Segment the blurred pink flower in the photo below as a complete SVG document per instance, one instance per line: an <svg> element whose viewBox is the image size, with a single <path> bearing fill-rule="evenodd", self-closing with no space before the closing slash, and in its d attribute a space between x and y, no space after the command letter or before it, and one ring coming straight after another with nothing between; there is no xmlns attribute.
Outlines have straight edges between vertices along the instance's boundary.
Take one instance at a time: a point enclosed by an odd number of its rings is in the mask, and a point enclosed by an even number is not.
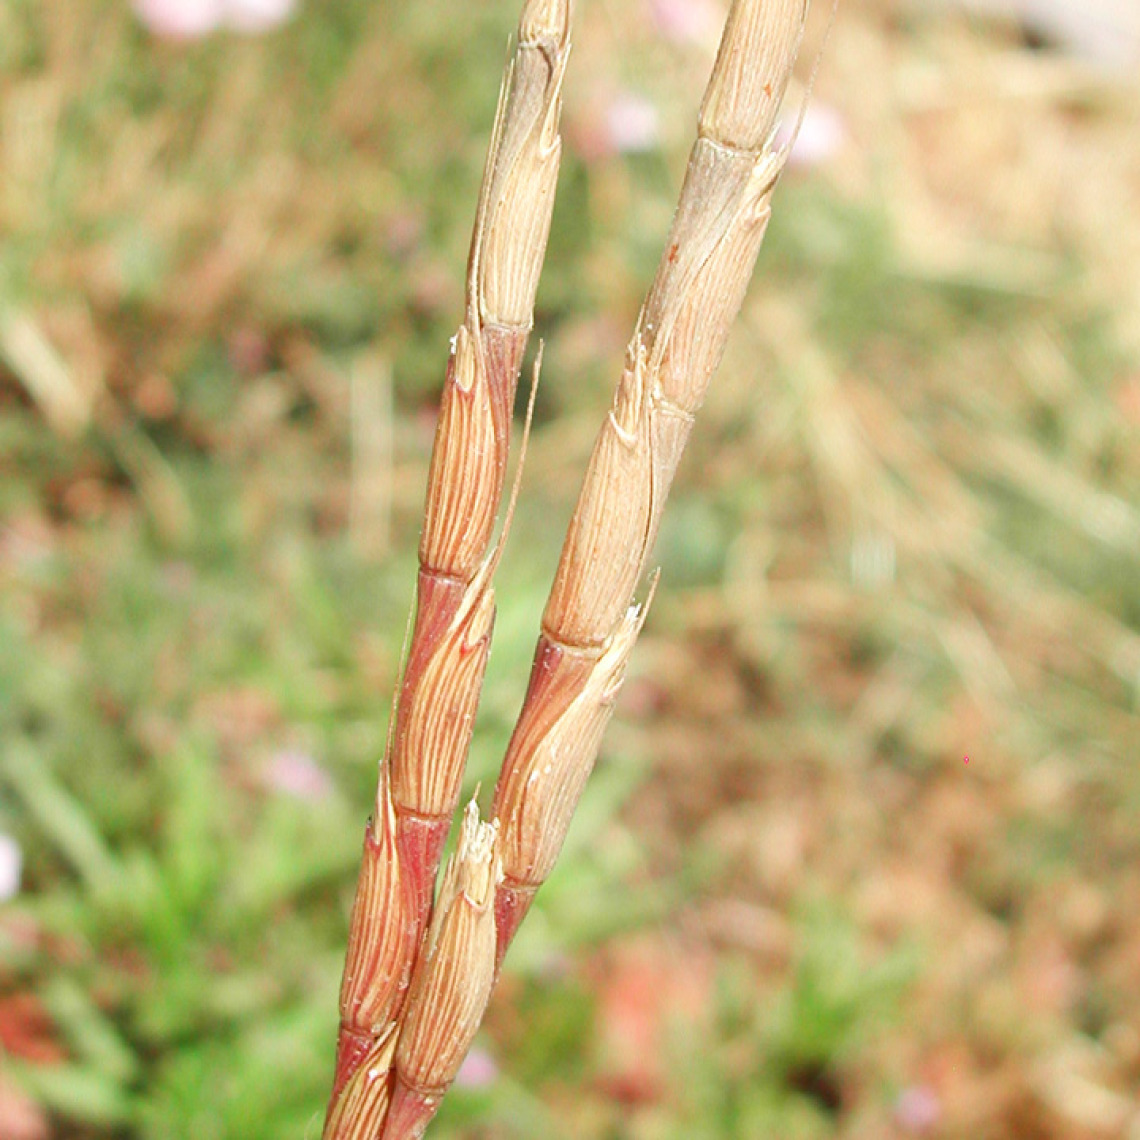
<svg viewBox="0 0 1140 1140"><path fill-rule="evenodd" d="M229 26L241 32L254 34L269 30L290 20L296 6L296 0L227 0Z"/></svg>
<svg viewBox="0 0 1140 1140"><path fill-rule="evenodd" d="M460 1087L470 1089L480 1089L488 1087L494 1083L500 1073L493 1057L486 1051L477 1047L471 1050L465 1058L454 1081Z"/></svg>
<svg viewBox="0 0 1140 1140"><path fill-rule="evenodd" d="M927 1086L919 1085L902 1090L895 1104L895 1118L901 1128L907 1132L920 1135L929 1132L939 1121L941 1114L941 1104L936 1093Z"/></svg>
<svg viewBox="0 0 1140 1140"><path fill-rule="evenodd" d="M846 141L847 133L845 122L837 110L826 104L818 102L809 102L788 160L791 167L809 168L824 164L838 153ZM795 118L789 118L781 123L777 132L777 143L781 145L785 143L795 125ZM793 108L793 113L798 113L798 108Z"/></svg>
<svg viewBox="0 0 1140 1140"><path fill-rule="evenodd" d="M297 0L133 0L133 7L140 21L156 36L178 39L200 38L224 27L251 34L267 31L287 21L293 13Z"/></svg>
<svg viewBox="0 0 1140 1140"><path fill-rule="evenodd" d="M724 13L714 0L648 0L652 18L663 37L678 43L716 44L724 21Z"/></svg>
<svg viewBox="0 0 1140 1140"><path fill-rule="evenodd" d="M292 750L283 750L273 756L264 772L263 779L266 786L277 792L300 800L312 802L326 799L333 793L333 781L327 772L313 757L303 752Z"/></svg>
<svg viewBox="0 0 1140 1140"><path fill-rule="evenodd" d="M23 858L22 850L16 840L6 834L0 833L0 902L8 901L16 896L20 890L22 876Z"/></svg>
<svg viewBox="0 0 1140 1140"><path fill-rule="evenodd" d="M610 103L605 112L605 125L607 140L612 151L623 153L639 153L653 149L660 140L660 119L658 110L654 104L644 97L630 92L620 92Z"/></svg>
<svg viewBox="0 0 1140 1140"><path fill-rule="evenodd" d="M153 33L158 36L183 39L197 38L208 34L218 28L224 19L225 5L224 0L134 0L133 7L140 21Z"/></svg>

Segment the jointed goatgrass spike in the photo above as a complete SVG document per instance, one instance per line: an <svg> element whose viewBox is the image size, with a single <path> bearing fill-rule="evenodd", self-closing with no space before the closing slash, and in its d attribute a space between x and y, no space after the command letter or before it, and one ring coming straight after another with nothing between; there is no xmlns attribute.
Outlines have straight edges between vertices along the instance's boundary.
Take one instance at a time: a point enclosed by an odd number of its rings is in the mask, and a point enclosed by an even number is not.
<svg viewBox="0 0 1140 1140"><path fill-rule="evenodd" d="M531 680L496 790L495 809L503 824L504 881L497 902L500 957L558 854L569 819L591 766L623 670L609 674L616 652L623 666L640 627L626 612L647 565L665 501L691 428L743 297L768 222L771 197L791 146L773 142L774 125L803 32L808 0L734 0L700 115L698 134L667 243L628 350L613 405L598 435L544 614ZM543 778L550 781L546 796L539 793Z"/></svg>
<svg viewBox="0 0 1140 1140"><path fill-rule="evenodd" d="M369 830L350 932L334 1086L324 1133L325 1140L363 1137L361 1114L372 1120L388 1104L361 1073L383 1040L399 1032L408 984L429 919L440 855L458 799L493 628L494 596L490 581L499 553L487 554L504 487L512 409L548 232L561 150L558 134L562 84L569 50L570 0L525 0L513 59L507 65L478 207L468 266L466 316L452 343L428 481L415 613L384 757L373 826ZM491 963L494 956L493 918L487 905Z"/></svg>
<svg viewBox="0 0 1140 1140"><path fill-rule="evenodd" d="M668 242L633 335L612 408L598 436L547 605L529 685L495 791L492 823L480 823L472 802L432 915L432 887L459 789L490 641L495 605L490 580L503 544L487 553L503 490L511 410L548 231L560 150L557 128L569 42L569 0L527 0L502 88L468 264L467 315L453 342L428 482L416 609L356 901L342 996L341 1044L324 1140L416 1140L430 1120L474 1036L505 952L538 889L554 866L650 604L634 606L674 473L746 288L769 219L771 198L791 145L774 143L774 128L803 32L808 0L734 0L700 113L698 131ZM503 537L519 490L516 476Z"/></svg>

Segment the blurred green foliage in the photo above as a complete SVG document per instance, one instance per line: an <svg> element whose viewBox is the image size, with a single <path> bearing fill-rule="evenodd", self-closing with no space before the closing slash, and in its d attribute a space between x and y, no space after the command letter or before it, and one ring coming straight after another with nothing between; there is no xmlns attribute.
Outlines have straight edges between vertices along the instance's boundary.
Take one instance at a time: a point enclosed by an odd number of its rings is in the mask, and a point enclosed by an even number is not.
<svg viewBox="0 0 1140 1140"><path fill-rule="evenodd" d="M31 1093L59 1136L223 1139L314 1135L331 1074L337 991L356 861L400 658L435 393L462 298L462 267L512 6L313 1L273 36L159 44L116 1L14 0L0 7L0 164L5 172L0 259L0 823L27 855L22 893L0 915L0 1078ZM657 553L666 573L627 698L555 874L521 933L484 1040L502 1069L490 1087L456 1089L432 1135L717 1140L887 1133L896 1089L969 1020L975 980L943 982L945 946L911 927L963 912L963 942L990 965L975 989L999 1008L1066 890L1087 915L1058 936L1086 988L1039 1031L1110 1042L1136 1002L1120 954L1136 934L1111 905L1137 855L1140 787L1133 764L1140 697L1140 477L1135 423L1119 412L1137 373L1080 242L1058 239L1048 263L916 257L892 196L802 175L781 189L757 284L666 516ZM467 781L486 799L520 699L543 597L589 442L665 229L706 59L658 43L638 6L586 14L567 111L569 137L537 326L548 347L524 491L501 572L495 650ZM692 944L716 947L701 1014L670 1026L665 1089L643 1099L615 1085L604 1043L614 986L603 955L633 931L664 937L681 923ZM645 89L662 108L661 145L637 156L593 153L598 100L623 83ZM385 390L391 453L381 479L391 518L359 526L358 382ZM69 434L33 394L10 330L27 318L87 403L84 427ZM946 902L910 915L912 880L880 882L899 854ZM921 56L927 49L871 9L871 29ZM933 987L940 1015L907 1020L912 995ZM724 900L740 905L726 935L705 912ZM885 920L861 893L868 882L897 907ZM1013 1110L986 1135L1019 1136Z"/></svg>

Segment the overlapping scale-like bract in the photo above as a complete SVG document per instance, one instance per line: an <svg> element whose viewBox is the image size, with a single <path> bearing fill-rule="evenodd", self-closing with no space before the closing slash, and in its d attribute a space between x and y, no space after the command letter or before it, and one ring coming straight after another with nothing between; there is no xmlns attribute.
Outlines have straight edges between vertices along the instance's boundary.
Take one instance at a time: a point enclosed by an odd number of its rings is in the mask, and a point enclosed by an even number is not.
<svg viewBox="0 0 1140 1140"><path fill-rule="evenodd" d="M669 489L744 294L768 222L771 197L791 144L772 141L803 28L808 0L734 0L702 107L684 186L661 261L630 342L612 407L599 431L547 604L528 688L495 791L492 823L481 823L472 803L433 911L433 888L441 850L458 798L494 622L491 576L499 551L489 550L504 486L512 407L547 235L561 149L558 128L569 42L569 0L526 0L500 99L469 258L466 317L453 342L428 482L415 618L353 915L341 1003L342 1021L336 1080L323 1140L418 1140L455 1075L480 1021L504 953L540 886L551 873L592 767L649 603L632 604L647 567Z"/></svg>

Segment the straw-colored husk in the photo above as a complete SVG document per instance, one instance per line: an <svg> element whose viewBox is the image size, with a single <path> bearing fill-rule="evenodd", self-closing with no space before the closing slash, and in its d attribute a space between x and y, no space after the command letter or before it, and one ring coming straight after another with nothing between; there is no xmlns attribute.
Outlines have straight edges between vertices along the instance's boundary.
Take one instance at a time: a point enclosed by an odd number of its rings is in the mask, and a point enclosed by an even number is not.
<svg viewBox="0 0 1140 1140"><path fill-rule="evenodd" d="M631 341L613 405L597 438L547 604L532 676L496 793L496 808L503 822L505 879L497 901L500 957L559 851L571 809L589 772L621 675L608 676L616 655L624 665L639 625L627 615L635 590L644 576L665 501L693 423L744 295L769 217L771 196L789 150L771 141L776 115L788 83L806 16L806 0L735 0L701 112L699 131L666 247ZM549 799L538 792L549 764Z"/></svg>
<svg viewBox="0 0 1140 1140"><path fill-rule="evenodd" d="M377 796L375 826L369 834L354 908L342 995L342 1021L325 1140L380 1134L362 1129L361 1112L374 1122L381 1107L380 1092L361 1077L361 1068L395 1029L405 1008L408 982L430 914L440 854L456 806L489 649L495 609L490 579L498 554L489 548L505 484L512 410L549 228L561 148L558 135L562 86L570 44L570 0L526 0L515 50L506 70L480 196L468 265L466 315L452 342L428 480L415 617ZM417 1014L403 1058L417 1081L425 1076L417 1067L436 1039L425 1037L419 1051L408 1052L432 1025ZM486 889L487 960L494 964L493 884ZM462 881L461 896L470 899L472 865L473 851L455 874ZM471 1017L477 1025L487 995L472 990ZM442 911L460 916L465 907L451 901ZM459 936L436 932L429 946ZM392 1085L407 1113L404 1085ZM429 985L423 1001L437 1000Z"/></svg>
<svg viewBox="0 0 1140 1140"><path fill-rule="evenodd" d="M742 299L768 222L771 196L789 149L772 143L773 129L803 30L807 0L735 0L701 111L697 137L664 254L629 346L614 402L598 436L544 614L529 686L496 789L492 823L482 823L472 802L423 940L439 854L457 798L494 624L494 596L489 582L499 553L488 550L503 491L510 414L548 230L560 152L557 128L569 41L569 9L565 0L529 0L520 23L519 42L504 81L469 260L467 315L453 342L428 486L416 613L376 817L393 828L372 833L356 908L342 1010L352 1054L339 1069L325 1140L363 1137L353 1104L369 1115L381 1140L413 1140L421 1135L456 1073L482 1017L502 956L539 887L551 873L594 760L648 606L634 605L678 463ZM380 930L385 917L403 934ZM410 931L411 955L399 949Z"/></svg>
<svg viewBox="0 0 1140 1140"><path fill-rule="evenodd" d="M756 154L766 146L784 97L807 17L808 0L738 0L732 5L700 112L699 134L723 145Z"/></svg>
<svg viewBox="0 0 1140 1140"><path fill-rule="evenodd" d="M497 790L494 814L503 821L501 848L504 877L517 886L536 886L546 880L558 855L622 683L628 658L645 615L637 608L631 608L601 656L591 665L581 689L551 723L529 723L518 732L506 758ZM535 730L532 744L527 728Z"/></svg>
<svg viewBox="0 0 1140 1140"><path fill-rule="evenodd" d="M400 1035L396 1058L397 1073L412 1087L425 1092L442 1092L451 1083L482 1017L494 973L494 926L491 905L501 872L498 844L498 825L480 821L477 806L472 801L465 813L458 849L448 865L423 953L413 983L410 1002Z"/></svg>
<svg viewBox="0 0 1140 1140"><path fill-rule="evenodd" d="M538 281L548 236L561 152L558 125L561 113L561 94L569 47L569 4L555 0L541 0L526 6L521 20L519 46L505 84L506 100L495 141L496 157L483 191L473 257L481 317L485 324L530 327Z"/></svg>

